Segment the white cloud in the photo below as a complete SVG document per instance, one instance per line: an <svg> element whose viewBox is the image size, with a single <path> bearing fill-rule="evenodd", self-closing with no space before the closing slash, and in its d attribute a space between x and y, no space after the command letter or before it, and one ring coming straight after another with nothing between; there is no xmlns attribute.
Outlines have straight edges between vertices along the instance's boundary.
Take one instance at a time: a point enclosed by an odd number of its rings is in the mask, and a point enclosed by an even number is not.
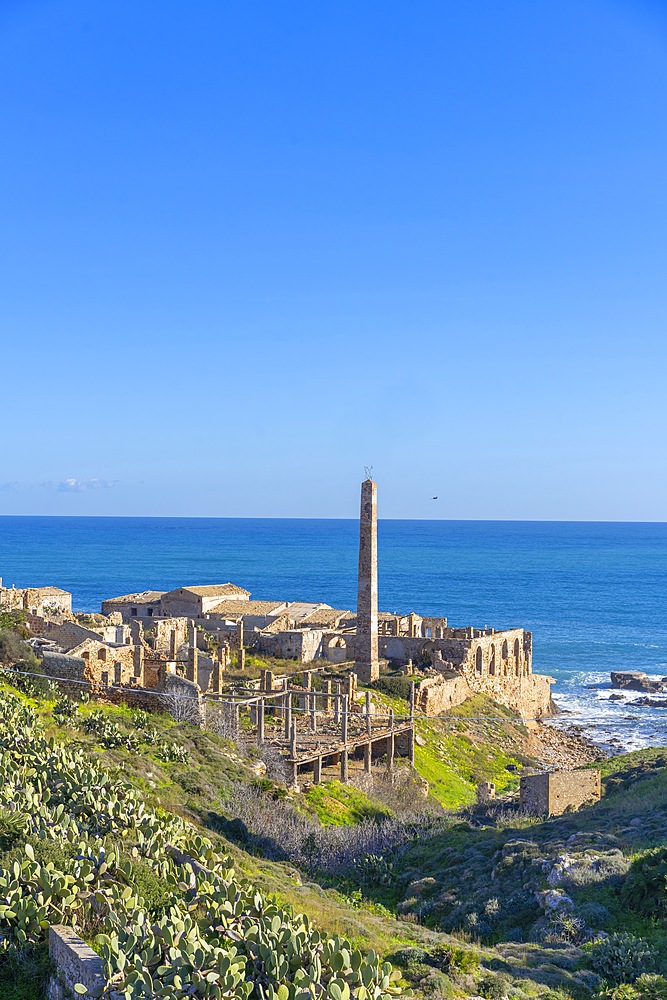
<svg viewBox="0 0 667 1000"><path fill-rule="evenodd" d="M111 488L117 485L117 481L111 481L94 478L81 480L73 477L69 477L57 483L49 481L40 484L47 489L54 489L59 492L72 492L81 493L99 489L106 489Z"/></svg>

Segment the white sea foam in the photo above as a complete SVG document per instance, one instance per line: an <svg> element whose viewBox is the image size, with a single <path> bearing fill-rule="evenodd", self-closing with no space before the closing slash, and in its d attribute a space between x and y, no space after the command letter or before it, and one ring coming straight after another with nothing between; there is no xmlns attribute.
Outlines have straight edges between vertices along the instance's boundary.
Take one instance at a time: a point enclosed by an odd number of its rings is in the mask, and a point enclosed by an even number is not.
<svg viewBox="0 0 667 1000"><path fill-rule="evenodd" d="M667 709L648 705L636 705L631 702L642 696L640 692L615 690L611 686L609 671L576 671L558 681L554 691L555 702L567 713L554 719L552 724L562 729L574 725L581 727L589 738L611 752L617 753L654 746L667 745ZM645 671L651 679L660 680L666 673L654 670Z"/></svg>

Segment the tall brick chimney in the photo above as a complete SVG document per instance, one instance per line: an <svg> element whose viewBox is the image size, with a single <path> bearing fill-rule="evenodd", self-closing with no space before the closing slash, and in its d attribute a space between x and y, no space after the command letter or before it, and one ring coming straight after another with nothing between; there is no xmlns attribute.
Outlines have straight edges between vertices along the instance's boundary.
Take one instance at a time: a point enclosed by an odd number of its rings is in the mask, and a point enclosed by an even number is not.
<svg viewBox="0 0 667 1000"><path fill-rule="evenodd" d="M368 683L379 678L378 639L378 587L377 564L377 484L370 478L362 482L361 491L357 618L356 639L356 652L355 671L362 682Z"/></svg>

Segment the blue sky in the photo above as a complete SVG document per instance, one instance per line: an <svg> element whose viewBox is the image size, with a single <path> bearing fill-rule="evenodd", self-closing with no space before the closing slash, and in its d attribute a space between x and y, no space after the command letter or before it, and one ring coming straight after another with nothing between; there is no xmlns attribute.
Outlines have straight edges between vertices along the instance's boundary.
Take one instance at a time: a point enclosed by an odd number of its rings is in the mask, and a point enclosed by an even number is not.
<svg viewBox="0 0 667 1000"><path fill-rule="evenodd" d="M0 408L0 513L354 517L364 465L373 465L384 517L520 518L664 520L667 507L664 386L667 356L667 9L658 0L425 2L284 2L4 0L0 7Z"/></svg>

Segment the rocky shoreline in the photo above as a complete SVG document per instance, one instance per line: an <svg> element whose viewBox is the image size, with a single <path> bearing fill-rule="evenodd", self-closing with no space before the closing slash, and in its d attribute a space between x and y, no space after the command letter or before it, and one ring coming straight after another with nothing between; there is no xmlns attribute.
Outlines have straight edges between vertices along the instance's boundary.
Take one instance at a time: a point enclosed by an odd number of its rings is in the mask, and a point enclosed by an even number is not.
<svg viewBox="0 0 667 1000"><path fill-rule="evenodd" d="M607 758L609 754L584 734L582 727L573 724L565 729L546 722L535 722L529 728L529 733L526 743L526 753L544 766L566 769L570 769L599 761Z"/></svg>

